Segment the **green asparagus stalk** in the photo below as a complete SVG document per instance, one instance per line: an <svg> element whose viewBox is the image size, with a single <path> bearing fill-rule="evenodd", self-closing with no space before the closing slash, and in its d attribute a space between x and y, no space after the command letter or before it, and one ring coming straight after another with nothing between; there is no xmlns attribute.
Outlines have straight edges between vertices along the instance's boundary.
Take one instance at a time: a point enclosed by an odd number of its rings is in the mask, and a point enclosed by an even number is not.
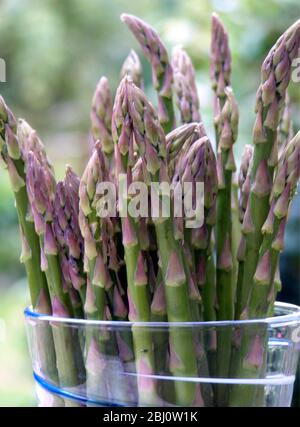
<svg viewBox="0 0 300 427"><path fill-rule="evenodd" d="M142 20L132 15L122 14L121 16L121 20L126 23L139 43L146 57L150 63L152 68L152 77L153 85L158 94L158 114L160 122L166 134L174 128L175 120L172 96L172 89L173 73L171 64L170 64L167 51L158 34L151 26Z"/></svg>
<svg viewBox="0 0 300 427"><path fill-rule="evenodd" d="M217 132L218 140L217 170L218 178L217 220L216 232L217 246L217 289L218 305L217 316L219 320L231 320L234 316L234 296L232 244L232 220L231 216L232 178L232 174L235 170L235 164L233 152L233 145L237 137L238 111L237 105L232 91L228 86L225 90L225 102L218 118Z"/></svg>
<svg viewBox="0 0 300 427"><path fill-rule="evenodd" d="M231 209L232 197L232 187L233 173L236 169L233 151L233 145L237 137L238 115L238 107L231 88L227 86L224 90L225 96L225 102L217 118L215 118L218 145L217 164L218 187L217 206L216 235L216 264L217 272L216 276L217 298L217 308L216 312L218 320L234 320L234 294L236 287L234 280L235 276L234 271L232 223L232 213ZM221 331L217 334L217 375L222 378L227 377L229 371L231 348L231 332L228 327L227 330ZM227 387L220 385L217 389L217 400L219 406L226 405L226 399ZM221 98L219 98L219 105L221 105Z"/></svg>
<svg viewBox="0 0 300 427"><path fill-rule="evenodd" d="M300 133L299 131L291 141L287 145L279 161L277 172L276 172L270 199L270 208L268 216L262 228L263 239L259 254L259 259L254 277L254 286L252 290L249 302L249 312L250 318L258 318L269 312L269 306L275 302L277 291L275 287L275 277L278 267L279 255L284 247L284 233L291 202L295 194L300 174Z"/></svg>
<svg viewBox="0 0 300 427"><path fill-rule="evenodd" d="M228 320L234 318L235 296L237 289L236 281L238 273L237 244L240 226L235 225L238 221L236 206L237 190L234 180L235 164L232 147L237 135L238 114L236 102L232 96L232 102L234 111L231 122L222 119L228 98L227 91L231 91L230 87L231 67L231 55L228 40L228 35L223 25L217 15L213 14L212 21L211 66L211 77L215 94L214 101L214 112L218 159L218 171L219 191L217 205L217 225L216 230L217 252L217 287L218 303L217 318ZM230 363L230 353L231 331L227 330L218 334L217 345L218 349L217 374L222 377L227 376ZM227 395L227 387L218 386L216 390L218 405L226 405ZM229 143L226 148L226 138ZM225 146L221 146L225 140ZM234 208L231 210L232 203Z"/></svg>
<svg viewBox="0 0 300 427"><path fill-rule="evenodd" d="M233 182L233 172L235 172L235 164L233 152L233 145L237 137L238 115L238 108L230 85L231 65L231 55L228 40L228 35L218 16L213 13L212 20L211 65L210 71L213 89L215 93L214 102L214 118L217 148L217 164L218 186L216 232L216 262L217 272L216 276L217 296L217 320L232 320L234 315L234 300L235 282L233 244L232 219L231 205L233 196L232 192ZM229 330L217 334L217 376L226 377L228 373L230 360L230 346L231 334ZM224 405L226 398L226 387L219 386L216 390L218 405Z"/></svg>
<svg viewBox="0 0 300 427"><path fill-rule="evenodd" d="M19 221L22 249L20 260L24 265L26 271L32 306L34 311L46 314L52 314L49 292L45 275L41 268L40 249L39 238L35 231L34 224L30 221L28 216L29 206L26 188L26 174L23 149L17 136L17 123L12 112L7 106L2 97L0 97L0 155L8 171L15 198L17 212ZM51 329L47 327L42 326L37 329L37 335L41 337L43 344L39 347L40 367L41 371L46 373L54 381L58 381L58 375L56 363L56 357ZM63 400L57 397L53 399L53 406L64 406Z"/></svg>
<svg viewBox="0 0 300 427"><path fill-rule="evenodd" d="M136 52L132 49L131 49L129 54L125 60L122 66L120 75L122 80L124 78L123 77L127 75L131 78L135 85L143 89L144 85L143 80L143 76L142 65L138 56Z"/></svg>
<svg viewBox="0 0 300 427"><path fill-rule="evenodd" d="M181 124L201 121L199 110L200 106L195 77L195 71L191 60L187 53L179 46L174 48L172 56L172 64L174 76L174 89L176 96L176 102L181 118Z"/></svg>
<svg viewBox="0 0 300 427"><path fill-rule="evenodd" d="M169 182L166 159L166 143L164 133L154 109L145 96L128 78L121 83L128 95L128 119L132 122L135 140L144 163L148 175L152 183ZM186 276L182 250L179 242L175 240L171 217L151 216L155 226L160 264L164 283L168 317L168 322L187 321L192 321L190 305L188 281ZM170 325L170 370L176 376L197 376L197 365L192 330L178 330ZM202 405L203 402L199 385L191 382L175 381L176 403L186 405Z"/></svg>
<svg viewBox="0 0 300 427"><path fill-rule="evenodd" d="M268 216L262 228L263 238L259 253L259 258L254 277L254 284L248 301L250 318L259 318L265 316L268 312L271 316L277 292L277 278L279 255L284 246L284 233L291 202L296 190L300 175L300 131L296 136L289 142L281 156L275 177L270 198L270 207ZM249 333L245 330L240 343L237 347L236 356L234 360L234 375L240 378L244 377L257 378L265 372L266 356L266 334L259 331L249 330ZM251 386L236 386L231 389L230 400L231 406L243 406L245 402L249 401L249 396L254 399L255 395ZM260 406L262 402L259 391L254 389L256 393L256 405Z"/></svg>
<svg viewBox="0 0 300 427"><path fill-rule="evenodd" d="M51 314L51 305L45 276L40 267L40 249L38 236L35 232L33 223L28 221L28 200L26 192L26 176L24 160L21 146L17 137L17 122L11 111L7 106L1 96L0 98L0 154L8 171L16 202L16 207L19 219L22 245L22 253L21 260L24 264L26 270L33 309L46 314Z"/></svg>
<svg viewBox="0 0 300 427"><path fill-rule="evenodd" d="M151 320L149 284L147 276L145 259L139 239L138 225L130 215L124 215L121 219L127 276L129 311L129 320L134 321L147 322ZM122 80L117 91L113 111L112 127L115 144L115 154L116 174L121 180L121 174L128 187L132 181L132 169L134 164L133 151L133 124L129 112L128 83L129 77L125 76ZM138 383L139 400L140 404L154 405L157 401L156 381L150 378L146 380L144 376L155 374L152 334L138 326L133 326L133 336ZM128 201L126 198L125 202L127 205Z"/></svg>
<svg viewBox="0 0 300 427"><path fill-rule="evenodd" d="M203 136L192 144L186 155L181 163L179 170L180 182L182 186L187 182L191 182L195 187L197 182L200 183L204 182L204 214L203 223L196 225L190 230L186 227L184 234L184 239L183 246L186 258L191 258L186 255L186 246L188 246L192 252L190 267L189 293L191 300L197 302L203 310L203 317L207 320L215 320L215 307L216 299L215 276L215 268L213 258L211 240L212 229L215 224L216 216L216 203L218 187L217 183L216 160L212 146L207 136ZM208 374L208 365L206 355L201 351L197 351L199 372L200 376ZM205 405L209 405L211 400L211 387L202 385L203 396ZM215 346L208 345L208 350L210 362L215 361ZM196 347L200 349L204 338L201 333ZM202 320L202 309L200 318L193 314L194 320ZM201 292L201 298L200 300L197 288L197 284ZM211 370L215 369L214 363L210 363Z"/></svg>
<svg viewBox="0 0 300 427"><path fill-rule="evenodd" d="M245 256L243 278L242 283L237 285L242 289L237 305L237 311L235 315L237 319L244 319L249 317L249 296L254 285L254 277L259 257L259 252L263 237L262 227L267 217L269 209L269 200L272 184L274 169L278 161L277 129L279 122L279 112L282 107L291 75L291 63L298 53L300 42L300 20L298 20L280 37L267 56L262 66L261 75L261 84L257 92L256 109L256 119L253 131L253 139L255 146L251 171L251 187L249 199L243 222L243 232L245 236Z"/></svg>
<svg viewBox="0 0 300 427"><path fill-rule="evenodd" d="M233 145L237 138L238 116L238 109L237 104L230 86L231 62L231 55L228 42L228 35L218 16L213 14L212 21L211 62L210 74L215 95L214 100L214 117L217 146L217 165L219 190L217 204L217 225L216 229L217 257L217 285L218 305L217 316L219 320L229 320L233 319L234 313L234 278L233 271L234 263L232 249L232 221L231 212L232 190L232 175L235 170L235 164L233 152Z"/></svg>
<svg viewBox="0 0 300 427"><path fill-rule="evenodd" d="M211 144L207 136L203 136L197 141L192 144L184 160L181 165L181 181L192 182L195 180L199 182L204 182L204 218L203 223L200 227L192 228L190 235L190 244L193 249L196 272L196 282L201 292L203 309L203 314L204 320L216 321L216 272L213 258L211 237L213 228L216 220L216 204L218 188L216 160ZM215 375L216 368L215 363L216 357L215 336L215 331L210 331L209 336L208 350L209 366L211 375ZM207 373L207 365L206 358L202 356L202 360L199 373L203 375L203 367ZM204 398L206 406L210 401L211 395L211 391L203 389L204 393ZM203 342L203 336L199 339Z"/></svg>

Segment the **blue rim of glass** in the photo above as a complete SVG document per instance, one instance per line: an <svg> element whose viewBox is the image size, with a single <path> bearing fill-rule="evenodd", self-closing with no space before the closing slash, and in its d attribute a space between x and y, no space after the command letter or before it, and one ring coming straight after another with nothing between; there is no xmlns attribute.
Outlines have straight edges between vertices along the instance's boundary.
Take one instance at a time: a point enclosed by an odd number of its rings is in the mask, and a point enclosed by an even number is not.
<svg viewBox="0 0 300 427"><path fill-rule="evenodd" d="M50 383L34 372L33 373L33 377L37 384L41 387L47 391L56 395L62 398L68 399L73 401L77 401L77 402L86 404L87 403L91 405L107 407L124 407L124 405L109 401L93 399L82 396L58 387Z"/></svg>
<svg viewBox="0 0 300 427"><path fill-rule="evenodd" d="M90 326L123 327L162 327L198 327L231 326L257 324L265 324L276 327L287 326L300 322L300 307L296 305L280 302L275 302L275 311L280 312L280 315L271 317L245 320L216 321L188 322L143 322L121 321L105 321L81 319L60 317L34 312L31 307L26 307L24 311L25 318L42 321L85 326L90 325Z"/></svg>

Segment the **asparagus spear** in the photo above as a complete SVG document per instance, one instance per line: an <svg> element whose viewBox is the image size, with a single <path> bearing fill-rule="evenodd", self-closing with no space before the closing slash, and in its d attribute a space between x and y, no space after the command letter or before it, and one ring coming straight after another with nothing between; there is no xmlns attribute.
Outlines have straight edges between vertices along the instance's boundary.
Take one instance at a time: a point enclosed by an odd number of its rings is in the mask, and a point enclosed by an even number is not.
<svg viewBox="0 0 300 427"><path fill-rule="evenodd" d="M73 294L70 302L75 301L75 308L72 303L76 317L82 317L84 313L82 308L85 303L86 276L83 270L83 240L81 235L78 221L79 207L79 179L70 166L67 166L65 179L57 184L55 193L53 219L53 228L55 236L60 248L59 253L63 284L63 287ZM75 298L78 292L80 296L79 301Z"/></svg>
<svg viewBox="0 0 300 427"><path fill-rule="evenodd" d="M61 303L66 312L67 316L72 315L72 310L68 311L70 309L69 300L63 293L57 255L58 251L52 228L53 212L53 203L56 185L53 170L47 159L43 146L35 131L23 120L19 120L18 135L23 151L26 169L26 187L29 204L29 212L34 222L35 232L39 236L41 252L41 261L42 269L45 273L53 306L52 296L54 291L58 302L57 307Z"/></svg>
<svg viewBox="0 0 300 427"><path fill-rule="evenodd" d="M104 76L100 78L93 96L90 116L92 128L91 127L94 142L100 139L101 141L101 148L103 151L106 161L107 167L113 175L114 166L113 165L113 152L114 146L111 131L111 127L112 109L113 101L108 79Z"/></svg>
<svg viewBox="0 0 300 427"><path fill-rule="evenodd" d="M44 144L39 137L36 131L23 119L19 119L17 129L17 135L20 142L25 160L27 155L29 151L33 152L38 160L42 165L48 174L51 178L48 183L52 185L51 190L53 190L55 186L54 170L47 156Z"/></svg>
<svg viewBox="0 0 300 427"><path fill-rule="evenodd" d="M195 72L191 60L182 48L178 47L173 50L172 62L174 73L175 90L177 94L177 102L181 115L182 122L200 121L201 117L199 111L199 101L195 79ZM214 288L215 284L214 273L214 263L212 258L210 240L211 232L213 224L213 221L207 228L207 224L203 225L200 230L193 230L194 238L193 244L197 246L198 237L202 236L206 236L200 246L204 246L197 255L196 263L196 267L198 271L198 283L203 285L203 295L205 295L204 309L205 315L211 317L210 321L214 319ZM191 138L186 138L183 132L184 145L182 142L179 128L167 136L167 141L168 155L172 154L175 158L178 154L180 148L181 152L176 164L180 166L185 154L198 137L206 137L204 126L200 123ZM206 145L206 151L205 158L209 166L206 171L204 181L207 189L206 196L206 201L208 200L207 195L209 191L213 191L214 186L211 179L214 178L208 171L215 168L215 158L209 140ZM210 213L206 212L210 218L208 222L213 218L212 212L215 210L215 202L209 207ZM207 276L203 269L204 265L207 261L209 265L207 269ZM173 181L176 180L176 172ZM215 197L212 192L210 196ZM185 130L183 125L181 130ZM174 137L175 141L171 141ZM204 228L207 232L203 232ZM204 253L200 252L204 249Z"/></svg>
<svg viewBox="0 0 300 427"><path fill-rule="evenodd" d="M253 145L245 145L243 153L238 177L239 191L239 218L241 225L243 222L245 213L249 198L250 190L250 186L251 166L253 158ZM237 259L239 264L238 269L238 273L236 295L236 301L239 301L242 290L242 279L244 270L245 252L245 237L242 233L237 253ZM233 377L240 375L236 371L236 367L239 362L239 358L240 336L233 334L231 354L231 362L230 371ZM232 399L234 393L233 388L230 391L230 399ZM250 391L252 397L256 392L253 387ZM242 387L239 391L243 391L246 389ZM235 309L238 310L238 306L236 305ZM247 392L249 391L246 387Z"/></svg>
<svg viewBox="0 0 300 427"><path fill-rule="evenodd" d="M202 227L192 228L190 235L190 243L194 251L194 259L196 271L196 282L201 290L204 320L208 320L212 321L216 319L216 271L213 257L211 236L216 219L216 204L218 187L217 178L216 158L209 140L206 135L194 142L187 153L185 162L183 161L181 167L183 175L182 180L192 181L195 179L199 182L204 182L204 221ZM216 350L215 343L215 331L211 330L208 335L209 339L207 348L209 356L209 366L211 375L215 375L216 368L215 363ZM202 365L200 374L206 364L206 360L202 358ZM190 178L190 173L195 174L195 177ZM206 395L205 403L209 402Z"/></svg>
<svg viewBox="0 0 300 427"><path fill-rule="evenodd" d="M212 146L207 136L203 136L198 140L193 143L180 164L179 173L181 185L190 181L195 187L197 182L204 182L204 213L203 224L196 226L190 230L186 229L184 233L184 238L183 247L186 254L186 246L190 247L192 252L192 261L190 265L191 274L189 284L194 281L200 288L202 299L199 299L199 296L194 287L190 285L189 293L192 300L198 302L203 310L203 317L207 320L215 320L216 285L215 280L215 269L211 244L211 237L212 231L216 218L216 203L218 186L217 184L216 161ZM207 362L206 357L201 350L198 356L199 375L203 375L203 372L207 373ZM202 386L204 400L206 405L211 401L211 387L206 387ZM214 361L215 351L215 346L208 344L208 351L210 352L209 359L210 362ZM199 338L200 348L204 338L201 334ZM214 363L209 363L211 370L215 368ZM209 331L210 338L214 335L214 331ZM198 318L193 314L195 320ZM211 343L216 341L212 339Z"/></svg>
<svg viewBox="0 0 300 427"><path fill-rule="evenodd" d="M234 299L233 292L235 287L233 274L234 260L232 252L232 222L231 211L232 189L232 174L235 170L235 164L233 152L233 145L237 137L238 115L238 108L230 85L231 63L231 55L228 42L228 35L218 16L213 13L212 20L211 65L210 71L213 89L215 93L214 102L214 118L216 134L217 148L218 153L217 158L219 189L217 205L217 226L216 230L217 252L217 281L218 309L217 314L219 320L229 320L233 318L233 313Z"/></svg>
<svg viewBox="0 0 300 427"><path fill-rule="evenodd" d="M254 278L254 286L251 293L249 301L249 314L250 318L262 317L266 313L268 313L276 298L275 277L278 267L279 255L284 247L284 233L291 201L295 194L300 174L300 132L298 132L292 140L290 140L280 158L272 189L270 200L270 208L268 216L262 228L263 238L259 253L259 258Z"/></svg>
<svg viewBox="0 0 300 427"><path fill-rule="evenodd" d="M237 136L238 110L236 102L231 88L227 87L225 90L225 102L218 118L217 134L218 138L217 172L218 176L217 222L216 234L217 244L217 287L218 305L217 316L219 320L228 320L233 319L234 313L234 297L233 292L234 288L233 277L232 236L231 200L232 178L232 174L235 170L235 163L233 153L233 145Z"/></svg>
<svg viewBox="0 0 300 427"><path fill-rule="evenodd" d="M124 62L121 69L121 78L122 80L125 75L127 75L131 78L135 85L143 89L144 84L143 82L143 78L142 65L138 56L136 52L132 49L131 48L130 52Z"/></svg>
<svg viewBox="0 0 300 427"><path fill-rule="evenodd" d="M195 252L195 260L197 275L197 282L200 287L203 301L203 308L204 320L215 320L216 316L215 310L216 306L216 284L215 269L212 250L211 237L216 220L216 204L218 187L217 178L217 174L216 159L210 142L206 135L194 143L190 149L189 154L198 149L197 145L204 144L203 163L202 167L203 169L200 179L202 178L204 183L204 224L199 228L192 229L191 238L191 242ZM195 167L195 163L191 166Z"/></svg>
<svg viewBox="0 0 300 427"><path fill-rule="evenodd" d="M142 20L132 15L122 14L121 16L121 20L126 23L129 28L138 41L146 57L150 62L152 69L152 75L153 85L158 94L158 114L160 122L165 132L168 133L173 129L175 121L172 97L172 89L173 73L171 64L170 64L167 51L158 34L151 26Z"/></svg>
<svg viewBox="0 0 300 427"><path fill-rule="evenodd" d="M127 277L129 309L129 320L146 322L151 320L150 302L145 260L138 237L138 226L132 217L126 215L121 218ZM113 117L112 124L113 136L115 143L115 152L116 176L126 181L128 187L132 181L132 168L134 164L133 151L133 123L129 113L128 85L129 77L125 76L122 80L118 88L113 109ZM157 403L156 386L156 381L149 378L146 382L143 375L153 375L155 372L152 337L150 332L138 327L133 326L133 337L137 372L139 375L138 380L139 402L150 405ZM125 203L129 203L126 198ZM119 186L119 192L122 191Z"/></svg>
<svg viewBox="0 0 300 427"><path fill-rule="evenodd" d="M212 16L212 27L211 50L210 77L211 75L212 85L215 92L215 112L214 116L216 117L216 108L218 109L217 103L221 102L220 108L222 109L225 99L225 87L230 86L231 64L231 55L228 42L228 34L218 16L214 13Z"/></svg>
<svg viewBox="0 0 300 427"><path fill-rule="evenodd" d="M180 112L181 120L181 124L201 121L199 110L200 105L195 77L195 71L191 60L187 53L179 46L173 50L172 59L172 64L174 75L174 88L176 95L176 100L177 106Z"/></svg>
<svg viewBox="0 0 300 427"><path fill-rule="evenodd" d="M179 226L179 230L175 234L177 239L181 238L184 253L189 267L186 271L189 284L189 296L191 300L191 306L193 314L193 318L196 320L201 320L202 302L198 287L196 286L197 282L196 271L198 258L194 252L199 248L199 244L202 236L202 230L206 227L203 224L204 218L200 219L200 221L196 217L192 218L178 218L182 220L182 224ZM197 183L204 183L206 144L209 140L205 137L203 137L193 143L178 166L178 181L176 176L173 183L179 185L183 188L186 183L190 183L192 186L192 204L193 208L201 208L196 205L195 194ZM192 220L195 221L192 229L188 228L187 223ZM176 225L178 226L178 221L176 221Z"/></svg>
<svg viewBox="0 0 300 427"><path fill-rule="evenodd" d="M231 54L228 41L228 34L218 16L213 13L212 22L211 61L210 72L213 88L215 93L214 100L214 118L217 147L217 167L219 191L217 201L216 251L217 277L217 320L233 320L234 313L235 271L237 267L233 251L234 247L232 227L232 217L231 206L233 195L233 173L235 169L235 164L233 152L233 145L237 137L238 113L237 105L230 87L231 67ZM217 338L218 353L217 374L222 377L228 374L230 351L230 343L231 336L230 331L221 332ZM226 389L220 385L217 390L217 397L219 404L224 405Z"/></svg>
<svg viewBox="0 0 300 427"><path fill-rule="evenodd" d="M121 83L128 95L128 118L132 123L135 140L152 183L169 182L166 159L166 143L164 133L154 109L145 96L130 80L126 79ZM155 226L161 268L165 289L168 318L169 322L184 321L192 321L188 291L188 281L186 276L182 250L180 244L174 237L172 221L170 217L156 217L151 216ZM197 367L192 330L178 330L170 325L170 350L171 354L170 369L175 376L197 376ZM193 405L202 405L203 402L199 385L188 382L175 381L176 404Z"/></svg>
<svg viewBox="0 0 300 427"><path fill-rule="evenodd" d="M47 285L45 276L40 267L40 249L38 236L35 232L33 223L28 220L28 200L26 192L26 176L24 158L17 134L17 123L13 114L6 104L2 97L0 97L0 155L8 171L16 202L16 207L19 220L22 245L22 251L21 260L24 264L26 270L33 309L46 314L51 314L51 307Z"/></svg>
<svg viewBox="0 0 300 427"><path fill-rule="evenodd" d="M217 201L216 240L216 264L217 272L216 277L217 299L217 308L216 312L218 320L230 320L234 319L234 293L236 289L234 269L234 259L232 235L232 214L231 210L232 196L232 185L233 173L236 169L233 151L233 145L237 137L238 115L238 107L231 88L227 86L224 90L225 97L223 98L224 104L219 114L215 119L218 146L217 161L218 190ZM231 332L228 327L227 330L221 331L217 334L217 375L222 378L227 377L230 363L230 352ZM226 401L226 397L227 387L218 386L217 397L218 405L223 406ZM222 98L218 97L220 107Z"/></svg>
<svg viewBox="0 0 300 427"><path fill-rule="evenodd" d="M33 222L29 220L28 212L29 210L29 204L26 189L26 174L23 149L17 136L17 123L13 114L6 104L2 97L0 97L0 157L8 171L15 198L17 212L19 221L22 249L20 260L24 264L26 272L33 310L40 313L48 314L52 314L49 292L45 275L41 268L40 247L38 235L36 234ZM40 361L40 369L48 375L54 381L58 381L58 375L56 363L56 357L51 329L42 325L37 330L37 336L41 337L42 343L38 349ZM53 406L64 406L63 400L56 396L53 400Z"/></svg>
<svg viewBox="0 0 300 427"><path fill-rule="evenodd" d="M204 223L199 227L192 228L190 243L195 250L204 251L207 255L211 253L210 241L212 228L215 223L216 217L216 204L217 184L216 161L214 153L210 142L207 136L203 136L192 144L189 149L183 157L178 166L179 176L181 183L188 182L196 183L197 182L204 182L204 206L205 210L204 215ZM203 284L203 281L198 277L198 285ZM198 259L197 255L195 259L196 266L198 266Z"/></svg>
<svg viewBox="0 0 300 427"><path fill-rule="evenodd" d="M246 243L244 269L242 283L237 285L242 289L237 305L236 319L248 318L248 304L249 295L254 284L253 280L259 257L259 252L263 237L261 230L269 212L269 198L272 186L274 168L277 164L278 159L277 132L279 117L279 112L283 104L291 75L291 63L298 53L300 42L300 20L298 20L280 37L267 56L262 66L261 75L261 84L257 92L256 109L256 119L253 131L253 140L255 145L251 175L251 187L249 199L243 222L243 231Z"/></svg>
<svg viewBox="0 0 300 427"><path fill-rule="evenodd" d="M145 254L149 288L149 294L151 306L151 322L167 322L167 318L164 287L163 285L161 269L158 264L157 245L154 225L150 218L142 218L138 218L139 226L138 232L141 249ZM156 330L152 337L153 343L153 349L155 361L155 369L157 374L164 375L169 372L168 365L168 332L162 329ZM167 402L172 402L174 399L174 394L173 385L168 381L157 381L157 392L162 399ZM132 177L133 182L143 182L144 178L144 167L142 159L140 157L133 170ZM148 209L151 213L151 199L149 196L148 205Z"/></svg>
<svg viewBox="0 0 300 427"><path fill-rule="evenodd" d="M89 280L89 284L86 297L85 310L88 319L103 320L105 316L105 310L106 302L105 289L108 290L112 285L111 277L108 271L107 262L107 249L104 238L104 228L100 227L100 223L97 217L96 206L96 193L97 183L108 180L108 174L105 163L105 160L101 144L98 142L95 147L91 157L81 178L79 189L79 225L84 241L85 272L87 273ZM94 294L94 299L89 297Z"/></svg>
<svg viewBox="0 0 300 427"><path fill-rule="evenodd" d="M300 174L300 131L296 136L290 141L281 156L275 177L270 198L270 207L268 216L262 228L263 238L259 253L259 258L254 277L254 284L247 305L247 309L250 318L259 318L272 313L277 291L277 280L276 276L278 269L279 254L283 250L284 242L284 233L291 201L295 193ZM257 330L245 328L244 332L239 342L234 360L234 375L239 378L244 377L256 378L265 372L267 336L265 329ZM230 405L235 406L243 406L250 399L256 399L256 405L262 405L262 399L259 390L249 386L234 386L230 394Z"/></svg>
<svg viewBox="0 0 300 427"><path fill-rule="evenodd" d="M53 210L52 205L54 195L49 193L49 187L53 185L47 182L48 178L42 165L38 160L33 152L29 151L27 155L27 173L26 182L28 198L30 203L30 209L34 222L36 233L40 236L41 254L41 266L46 275L52 302L52 307L59 311L56 315L64 315L69 318L72 314L69 297L63 291L58 261L57 257L58 253L57 243L55 239L52 227Z"/></svg>

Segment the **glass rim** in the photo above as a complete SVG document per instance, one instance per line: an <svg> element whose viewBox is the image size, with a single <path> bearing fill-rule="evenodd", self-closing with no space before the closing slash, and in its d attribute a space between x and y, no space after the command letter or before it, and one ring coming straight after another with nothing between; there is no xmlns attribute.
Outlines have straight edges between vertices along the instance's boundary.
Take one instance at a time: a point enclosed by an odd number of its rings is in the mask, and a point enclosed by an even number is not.
<svg viewBox="0 0 300 427"><path fill-rule="evenodd" d="M82 319L61 317L38 313L33 311L31 306L26 307L24 311L25 319L36 319L47 322L63 323L66 324L90 326L130 327L134 326L147 327L187 327L203 327L248 325L255 324L266 324L272 327L287 326L300 321L300 306L288 303L280 302L275 302L275 309L288 311L287 314L263 318L259 318L244 320L201 321L197 322L145 322L135 321L97 320Z"/></svg>

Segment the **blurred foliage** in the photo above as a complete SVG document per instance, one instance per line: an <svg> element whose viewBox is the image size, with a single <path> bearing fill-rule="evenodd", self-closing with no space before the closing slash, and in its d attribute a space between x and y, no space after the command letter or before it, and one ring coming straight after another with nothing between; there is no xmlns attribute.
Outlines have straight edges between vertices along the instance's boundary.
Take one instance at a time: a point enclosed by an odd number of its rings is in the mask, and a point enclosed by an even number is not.
<svg viewBox="0 0 300 427"><path fill-rule="evenodd" d="M31 365L27 345L24 328L23 315L24 301L28 298L25 280L17 282L13 286L11 282L8 283L9 287L2 289L0 302L1 326L5 325L5 330L1 332L0 347L0 406L35 406L34 385L31 369Z"/></svg>
<svg viewBox="0 0 300 427"><path fill-rule="evenodd" d="M0 286L1 284L1 275L4 281L4 274L9 275L11 278L20 276L23 267L19 264L19 238L16 212L14 208L14 204L13 195L9 186L7 172L0 169Z"/></svg>
<svg viewBox="0 0 300 427"><path fill-rule="evenodd" d="M266 54L276 39L300 15L299 0L184 0L146 0L140 1L102 0L0 0L0 57L6 61L6 83L0 83L0 92L17 115L25 118L39 131L60 178L66 162L73 164L77 173L82 171L88 154L89 111L92 95L97 82L101 75L108 75L113 90L117 88L120 67L132 46L139 53L144 67L145 89L152 102L157 101L151 85L151 71L136 42L124 24L120 22L119 15L123 12L136 14L150 23L158 30L170 51L173 45L182 44L191 56L195 65L203 119L209 133L213 138L212 115L212 97L209 78L210 18L213 11L219 13L228 30L233 59L232 83L240 108L240 125L239 138L235 148L238 159L245 143L250 143L254 117L254 100L260 77L260 66ZM19 242L17 220L5 170L0 172L0 289L5 299L0 299L0 317L7 316L11 319L18 313L11 332L16 337L8 342L5 349L9 356L2 355L0 366L6 366L16 378L22 370L26 359L12 357L12 363L7 365L10 354L22 353L25 347L20 312L24 300L24 292L18 293L19 287L4 291L16 278L23 275L23 269L19 264ZM293 260L295 274L286 281L299 282L299 205L299 197L288 228L286 260ZM295 129L300 129L300 117L299 110L300 98L299 83L290 85L290 93L293 104ZM30 403L32 389L28 389L28 396L22 395L22 387L32 383L27 380L21 383L15 398L15 404ZM8 402L9 396L14 396L14 387L9 391L0 391L0 405ZM0 382L11 380L0 371ZM283 258L282 271L289 270Z"/></svg>
<svg viewBox="0 0 300 427"><path fill-rule="evenodd" d="M109 76L113 89L117 87L120 67L131 45L141 52L125 25L120 22L119 15L124 11L136 14L153 24L160 33L169 48L177 44L183 44L191 55L196 68L202 105L207 126L211 125L211 95L208 77L210 36L210 17L213 10L219 13L228 29L233 56L233 86L241 107L241 142L249 139L253 117L254 99L260 76L260 65L268 50L277 38L299 15L299 0L270 0L263 2L259 0L213 0L186 0L150 0L125 2L120 0L42 0L2 0L0 20L0 53L7 63L7 84L2 84L1 91L18 114L23 115L51 140L54 134L69 131L87 133L89 122L89 107L92 94L97 81L102 74ZM148 94L151 82L149 65L143 60ZM293 102L300 101L299 91L291 87Z"/></svg>

